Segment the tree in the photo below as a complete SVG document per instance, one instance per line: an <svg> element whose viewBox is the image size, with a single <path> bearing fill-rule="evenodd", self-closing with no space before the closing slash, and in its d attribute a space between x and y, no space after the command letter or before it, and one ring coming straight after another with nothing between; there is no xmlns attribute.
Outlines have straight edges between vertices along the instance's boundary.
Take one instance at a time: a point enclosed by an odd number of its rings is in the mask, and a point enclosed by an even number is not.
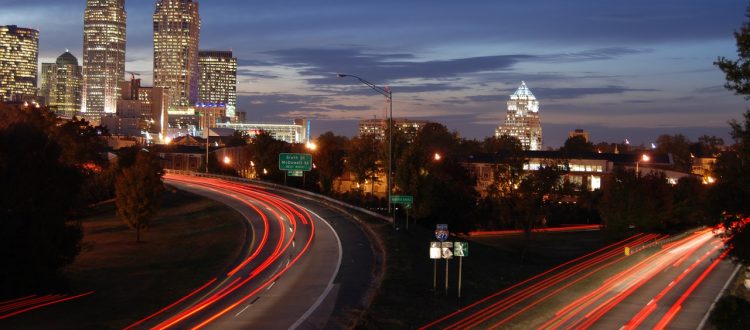
<svg viewBox="0 0 750 330"><path fill-rule="evenodd" d="M742 247L743 249L734 248L729 252L733 259L748 263L747 252L750 242L750 235L746 225L742 226L735 219L741 219L750 215L750 206L747 202L750 198L750 110L745 110L743 123L733 120L729 122L731 129L731 136L735 140L735 144L730 151L722 153L717 159L714 171L718 178L717 182L711 190L711 200L715 208L725 213L724 226L731 239L726 243L730 246ZM738 59L733 61L720 56L714 64L725 73L727 82L725 87L750 99L750 21L746 21L734 35L736 40ZM747 10L746 17L750 18L750 9Z"/></svg>
<svg viewBox="0 0 750 330"><path fill-rule="evenodd" d="M679 179L674 188L674 213L673 222L669 225L674 229L685 229L698 226L711 224L713 218L715 218L708 203L708 190L698 177L688 176Z"/></svg>
<svg viewBox="0 0 750 330"><path fill-rule="evenodd" d="M62 161L60 145L48 135L58 120L45 109L24 109L0 104L0 188L0 259L4 263L0 270L0 297L15 296L31 292L36 294L52 289L61 289L57 285L60 278L60 269L73 261L79 251L82 232L80 225L72 216L83 177L82 173L75 167Z"/></svg>
<svg viewBox="0 0 750 330"><path fill-rule="evenodd" d="M346 149L348 142L347 138L342 136L338 136L331 132L327 132L318 137L317 141L317 150L314 159L316 165L322 192L328 194L332 191L332 186L335 179L343 174L344 166L344 158L346 154Z"/></svg>
<svg viewBox="0 0 750 330"><path fill-rule="evenodd" d="M575 155L594 152L595 151L595 147L592 143L588 141L582 136L578 135L579 136L573 136L568 138L560 149L564 153L570 155Z"/></svg>
<svg viewBox="0 0 750 330"><path fill-rule="evenodd" d="M284 141L277 140L267 132L262 131L251 139L250 143L245 146L245 149L250 156L250 158L254 165L256 176L261 179L270 180L277 182L283 182L285 173L279 170L279 154L289 152L291 148L290 144Z"/></svg>
<svg viewBox="0 0 750 330"><path fill-rule="evenodd" d="M692 163L690 149L692 143L688 138L681 134L677 134L673 136L669 135L660 135L656 140L657 150L656 148L657 153L665 154L669 153L673 155L675 169L683 172L690 173L692 168Z"/></svg>
<svg viewBox="0 0 750 330"><path fill-rule="evenodd" d="M117 213L131 229L136 229L136 241L140 242L141 230L148 230L150 223L150 219L157 213L160 203L161 195L164 189L162 179L163 172L157 160L153 155L146 151L138 151L135 161L132 165L121 169L120 173L116 180L116 197Z"/></svg>
<svg viewBox="0 0 750 330"><path fill-rule="evenodd" d="M725 143L723 139L719 137L706 135L703 135L698 138L698 141L694 143L690 146L690 150L691 154L697 157L709 157L717 155L721 150L724 147Z"/></svg>
<svg viewBox="0 0 750 330"><path fill-rule="evenodd" d="M460 162L465 156L461 147L461 143L456 133L449 132L445 126L435 123L430 123L423 127L398 161L396 176L397 189L406 194L414 196L414 204L411 213L417 221L425 223L444 223L448 224L457 231L465 231L469 229L473 220L473 214L476 204L476 192L474 188L474 182L465 167L461 166Z"/></svg>
<svg viewBox="0 0 750 330"><path fill-rule="evenodd" d="M734 91L738 94L745 95L746 98L750 99L750 21L742 24L739 31L735 31L734 36L736 41L738 60L731 60L724 57L719 57L714 63L719 69L725 73L726 82L725 87L730 90ZM746 13L746 17L750 18L750 7Z"/></svg>
<svg viewBox="0 0 750 330"><path fill-rule="evenodd" d="M549 213L549 203L555 203L563 194L571 192L561 180L563 175L566 171L563 164L552 163L542 165L539 169L532 171L522 179L517 193L511 196L518 199L517 205L519 206L516 218L517 223L524 231L528 239L536 226L540 225Z"/></svg>
<svg viewBox="0 0 750 330"><path fill-rule="evenodd" d="M376 139L375 135L364 135L366 136L356 137L351 140L349 154L346 165L349 170L354 176L358 184L361 184L368 179L371 180L372 190L376 181L376 177L379 167L379 162L378 151L381 143Z"/></svg>
<svg viewBox="0 0 750 330"><path fill-rule="evenodd" d="M636 175L636 172L617 167L603 186L603 195L600 204L600 215L607 231L614 236L620 236L625 235L631 230L651 232L665 230L673 216L673 194L664 174L653 172L644 176Z"/></svg>

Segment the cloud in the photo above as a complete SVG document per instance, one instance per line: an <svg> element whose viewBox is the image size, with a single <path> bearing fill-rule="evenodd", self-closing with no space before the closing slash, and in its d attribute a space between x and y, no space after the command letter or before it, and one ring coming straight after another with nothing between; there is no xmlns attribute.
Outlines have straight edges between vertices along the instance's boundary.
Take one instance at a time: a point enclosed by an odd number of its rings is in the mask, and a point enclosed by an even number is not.
<svg viewBox="0 0 750 330"><path fill-rule="evenodd" d="M621 94L631 92L657 92L660 90L654 89L636 89L610 85L611 86L599 87L582 87L560 88L533 88L532 91L538 99L573 99L593 95L616 94Z"/></svg>

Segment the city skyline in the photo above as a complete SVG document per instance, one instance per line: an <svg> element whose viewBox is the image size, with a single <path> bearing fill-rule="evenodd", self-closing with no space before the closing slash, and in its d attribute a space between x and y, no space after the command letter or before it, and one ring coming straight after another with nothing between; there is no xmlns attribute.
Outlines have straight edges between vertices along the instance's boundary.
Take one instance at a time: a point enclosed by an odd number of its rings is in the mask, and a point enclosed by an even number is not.
<svg viewBox="0 0 750 330"><path fill-rule="evenodd" d="M170 114L190 114L186 107L195 105L198 100L199 63L198 58L201 24L198 1L189 0L157 0L153 17L153 86L167 88L170 95Z"/></svg>
<svg viewBox="0 0 750 330"><path fill-rule="evenodd" d="M327 1L320 3L293 2L281 4L263 1L248 3L225 0L201 3L201 49L232 49L238 60L238 111L245 111L250 121L276 122L307 115L313 122L313 136L328 130L351 136L356 134L358 120L383 116L384 104L382 97L349 81L335 79L335 72L356 74L378 85L390 85L394 92L394 116L440 122L470 138L481 138L493 135L494 128L501 124L505 115L505 101L523 79L531 87L541 104L546 146L559 146L573 128L581 128L590 132L592 141L619 142L626 138L636 144L652 142L657 134L683 133L695 139L700 134L714 134L728 139L728 119L737 118L745 108L745 100L723 89L723 74L711 64L719 56L735 57L733 31L742 23L747 2L727 1L716 4L699 1L666 1L655 4L643 1L613 4L584 1L568 4L540 2L509 5L491 2L426 6L422 0L388 9L388 3L358 4ZM40 29L40 61L52 61L65 47L78 57L81 42L70 31L82 30L83 3L36 2L11 4L0 16L5 23ZM155 1L125 3L129 14L127 70L139 72L146 83L151 81L153 49L151 17ZM44 20L55 13L60 20Z"/></svg>
<svg viewBox="0 0 750 330"><path fill-rule="evenodd" d="M87 118L98 122L103 114L115 114L117 101L120 97L119 82L123 78L125 71L127 36L126 30L127 16L123 0L87 0L82 22L84 26L82 35L83 43L83 65L82 102L81 110Z"/></svg>

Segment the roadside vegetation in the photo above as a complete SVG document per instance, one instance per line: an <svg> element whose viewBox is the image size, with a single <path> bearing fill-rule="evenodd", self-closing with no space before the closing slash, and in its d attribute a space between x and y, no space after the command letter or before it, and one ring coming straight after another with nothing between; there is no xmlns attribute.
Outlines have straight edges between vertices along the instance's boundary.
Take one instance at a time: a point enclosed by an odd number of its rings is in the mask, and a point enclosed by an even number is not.
<svg viewBox="0 0 750 330"><path fill-rule="evenodd" d="M238 258L245 233L242 216L223 204L195 195L169 188L161 197L161 208L154 216L144 243L136 243L133 232L116 214L116 205L112 200L89 209L90 214L80 219L83 236L80 253L74 262L64 268L62 273L68 281L70 291L76 293L94 291L92 295L78 300L73 304L62 304L3 320L3 328L14 329L25 329L31 324L40 329L121 329L176 301L212 279L217 274L228 271L228 267Z"/></svg>

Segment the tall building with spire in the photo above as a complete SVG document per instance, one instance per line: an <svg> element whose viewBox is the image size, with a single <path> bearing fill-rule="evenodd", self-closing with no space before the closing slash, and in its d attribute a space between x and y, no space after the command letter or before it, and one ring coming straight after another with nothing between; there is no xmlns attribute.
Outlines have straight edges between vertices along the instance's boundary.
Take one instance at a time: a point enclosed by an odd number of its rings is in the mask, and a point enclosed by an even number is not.
<svg viewBox="0 0 750 330"><path fill-rule="evenodd" d="M513 136L519 139L523 147L528 150L542 150L542 131L539 113L539 102L523 81L520 87L512 94L507 102L507 110L505 122L495 130L495 136L499 137L503 135Z"/></svg>
<svg viewBox="0 0 750 330"><path fill-rule="evenodd" d="M171 98L170 105L170 113L178 114L188 107L194 106L198 100L199 63L198 61L199 39L201 23L199 13L198 2L191 0L157 0L153 18L154 54L154 87L162 87L167 89Z"/></svg>
<svg viewBox="0 0 750 330"><path fill-rule="evenodd" d="M67 51L58 57L55 63L42 63L41 78L41 84L39 94L44 101L44 103L59 114L68 117L74 116L81 108L81 93L82 69L78 62L77 58Z"/></svg>
<svg viewBox="0 0 750 330"><path fill-rule="evenodd" d="M84 116L96 121L104 114L114 114L116 110L116 103L120 96L119 83L124 79L125 67L126 35L126 14L124 6L124 0L87 0L87 4L84 14L83 69L82 105L81 110Z"/></svg>
<svg viewBox="0 0 750 330"><path fill-rule="evenodd" d="M18 27L14 25L9 25L5 26L0 26L0 101L24 101L32 99L36 96L39 32L33 29Z"/></svg>
<svg viewBox="0 0 750 330"><path fill-rule="evenodd" d="M237 59L233 57L231 51L199 51L199 87L198 102L204 104L223 106L226 108L226 116L231 118L234 121L236 107L236 89Z"/></svg>

